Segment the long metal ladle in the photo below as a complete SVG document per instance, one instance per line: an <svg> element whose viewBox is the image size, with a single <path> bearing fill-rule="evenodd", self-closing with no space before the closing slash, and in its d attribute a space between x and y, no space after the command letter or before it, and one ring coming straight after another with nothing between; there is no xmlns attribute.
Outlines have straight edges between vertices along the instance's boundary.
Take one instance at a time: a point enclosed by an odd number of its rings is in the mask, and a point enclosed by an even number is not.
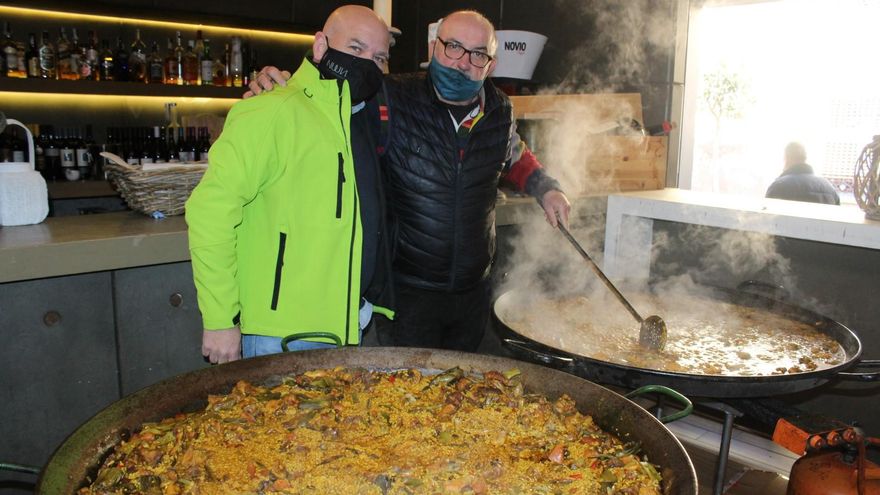
<svg viewBox="0 0 880 495"><path fill-rule="evenodd" d="M643 318L609 279L590 256L563 225L561 219L557 218L557 226L560 231L572 244L606 286L624 306L640 325L639 344L644 347L659 351L664 348L667 340L667 327L661 316L653 315Z"/></svg>

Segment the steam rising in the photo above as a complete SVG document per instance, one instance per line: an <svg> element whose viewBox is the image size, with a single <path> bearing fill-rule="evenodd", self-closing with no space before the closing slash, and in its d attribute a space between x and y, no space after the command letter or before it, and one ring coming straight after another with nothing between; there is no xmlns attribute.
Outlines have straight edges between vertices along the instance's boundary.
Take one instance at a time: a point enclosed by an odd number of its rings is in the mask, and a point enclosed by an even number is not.
<svg viewBox="0 0 880 495"><path fill-rule="evenodd" d="M660 2L649 0L588 0L555 0L559 11L569 13L576 18L584 33L584 44L570 50L565 59L570 69L556 92L614 92L644 85L650 78L649 64L654 64L672 49L674 38L674 28L670 5L674 2Z"/></svg>
<svg viewBox="0 0 880 495"><path fill-rule="evenodd" d="M556 0L557 7L574 18L573 22L584 27L583 46L572 47L566 58L570 70L559 85L543 89L545 94L641 92L644 99L651 83L651 70L664 65L663 58L671 53L674 40L672 2L601 0ZM689 226L673 237L661 229L655 229L651 256L657 258L652 265L653 286L673 305L677 294L703 293L700 283L734 287L743 280L758 278L796 291L796 280L790 275L790 262L778 253L774 239L767 235ZM607 169L597 168L588 170L584 162L601 163L600 157L615 155L617 146L645 143L642 133L620 124L637 118L641 112L625 99L605 98L582 106L564 102L541 112L553 118L537 122L528 120L521 132L528 143L537 142L536 153L570 198L617 192ZM520 225L518 238L512 240L513 252L507 265L498 268L508 273L498 294L514 289L522 296L523 305L543 293L552 298L576 294L598 302L590 307L626 317L626 312L560 233L546 223L537 208L529 221ZM604 245L605 201L597 199L591 201L575 201L570 231L601 267ZM632 281L612 280L635 303L640 300L639 293L649 292L646 285L633 285ZM625 137L621 139L603 139L610 134Z"/></svg>
<svg viewBox="0 0 880 495"><path fill-rule="evenodd" d="M570 100L542 109L542 114L549 115L552 120L532 125L539 128L538 132L528 133L527 142L540 150L541 159L566 190L573 194L614 192L618 186L611 180L612 170L603 164L611 157L623 155L623 150L642 149L643 154L647 151L648 143L639 129L633 129L630 124L645 125L642 107L652 99L653 85L668 92L668 81L658 84L665 76L674 46L673 3L648 0L634 0L623 2L616 0L555 0L555 11L565 13L566 28L575 32L569 39L578 39L580 44L569 47L564 57L566 71L558 85L541 89L543 94L591 94L640 93L643 99L603 98L583 103ZM601 138L608 134L633 137L631 141ZM584 162L592 163L591 169L585 170ZM651 74L658 71L664 74L658 77Z"/></svg>

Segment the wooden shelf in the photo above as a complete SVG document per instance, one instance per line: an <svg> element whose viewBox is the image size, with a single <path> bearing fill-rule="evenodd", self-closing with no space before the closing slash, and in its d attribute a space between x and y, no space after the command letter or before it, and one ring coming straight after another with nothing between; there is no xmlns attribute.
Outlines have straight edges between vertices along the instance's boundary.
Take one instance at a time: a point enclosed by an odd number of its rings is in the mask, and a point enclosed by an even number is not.
<svg viewBox="0 0 880 495"><path fill-rule="evenodd" d="M48 193L49 198L54 200L63 199L88 198L118 196L118 193L107 180L86 180L84 181L67 182L61 181L51 181L47 183Z"/></svg>
<svg viewBox="0 0 880 495"><path fill-rule="evenodd" d="M0 91L35 93L49 93L95 95L142 96L177 97L225 98L240 99L247 88L203 86L182 86L159 84L146 84L130 82L96 81L72 81L62 80L4 78L0 80Z"/></svg>

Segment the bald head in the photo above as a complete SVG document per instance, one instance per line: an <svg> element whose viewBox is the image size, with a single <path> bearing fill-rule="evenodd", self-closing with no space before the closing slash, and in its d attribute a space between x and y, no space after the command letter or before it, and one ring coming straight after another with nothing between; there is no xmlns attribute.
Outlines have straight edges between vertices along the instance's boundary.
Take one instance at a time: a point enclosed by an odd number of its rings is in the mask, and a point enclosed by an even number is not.
<svg viewBox="0 0 880 495"><path fill-rule="evenodd" d="M362 58L373 60L382 70L386 69L389 56L389 49L391 36L387 23L372 10L366 7L358 5L347 5L338 8L332 12L326 21L322 31L316 33L313 48L314 59L318 61L322 58L328 47Z"/></svg>
<svg viewBox="0 0 880 495"><path fill-rule="evenodd" d="M806 163L807 156L805 148L801 143L795 142L790 142L785 148L784 156L785 164L785 170L793 166Z"/></svg>
<svg viewBox="0 0 880 495"><path fill-rule="evenodd" d="M464 75L472 81L483 81L489 76L495 65L494 55L497 47L497 43L494 26L487 18L478 12L471 10L455 11L443 18L437 32L437 38L429 43L429 52L431 60L446 68L454 69ZM481 61L473 63L474 54L480 54ZM489 63L484 62L488 57Z"/></svg>
<svg viewBox="0 0 880 495"><path fill-rule="evenodd" d="M458 35L464 33L475 39L478 43L483 44L482 48L490 55L494 56L497 48L497 42L494 25L484 16L479 12L472 10L461 10L453 12L442 19L441 25L438 30L438 36L445 39L452 34Z"/></svg>

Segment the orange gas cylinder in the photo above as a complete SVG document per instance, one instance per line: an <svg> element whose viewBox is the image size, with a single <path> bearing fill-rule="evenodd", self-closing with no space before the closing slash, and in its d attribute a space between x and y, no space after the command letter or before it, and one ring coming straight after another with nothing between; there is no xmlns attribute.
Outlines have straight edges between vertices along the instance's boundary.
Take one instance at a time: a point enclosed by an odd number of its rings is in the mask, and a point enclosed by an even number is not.
<svg viewBox="0 0 880 495"><path fill-rule="evenodd" d="M858 486L858 455L850 451L822 451L809 454L797 460L792 467L787 491L787 495L880 495L880 467L865 460L865 476L862 492Z"/></svg>

